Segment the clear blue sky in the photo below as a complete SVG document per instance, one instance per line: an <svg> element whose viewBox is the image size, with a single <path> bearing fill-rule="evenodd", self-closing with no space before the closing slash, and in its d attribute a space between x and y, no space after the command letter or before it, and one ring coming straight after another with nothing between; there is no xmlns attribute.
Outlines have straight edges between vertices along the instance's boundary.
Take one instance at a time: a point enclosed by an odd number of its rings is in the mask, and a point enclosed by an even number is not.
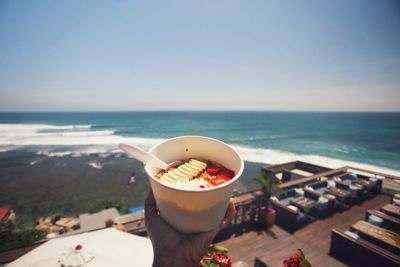
<svg viewBox="0 0 400 267"><path fill-rule="evenodd" d="M96 110L307 110L400 111L400 1L231 1L52 1L2 1L0 3L0 111L73 111Z"/></svg>

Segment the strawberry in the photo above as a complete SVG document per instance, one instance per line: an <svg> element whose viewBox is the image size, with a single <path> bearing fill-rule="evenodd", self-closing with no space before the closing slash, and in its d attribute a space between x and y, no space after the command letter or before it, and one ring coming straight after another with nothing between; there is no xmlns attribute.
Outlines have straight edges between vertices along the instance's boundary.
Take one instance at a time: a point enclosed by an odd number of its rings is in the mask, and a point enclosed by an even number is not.
<svg viewBox="0 0 400 267"><path fill-rule="evenodd" d="M224 169L217 167L211 167L207 168L207 173L211 175L215 175L222 171Z"/></svg>
<svg viewBox="0 0 400 267"><path fill-rule="evenodd" d="M207 182L212 186L216 186L219 185L215 182L214 181L214 180L211 180Z"/></svg>
<svg viewBox="0 0 400 267"><path fill-rule="evenodd" d="M300 262L299 255L295 253L294 255L293 253L292 259L295 263L299 263Z"/></svg>
<svg viewBox="0 0 400 267"><path fill-rule="evenodd" d="M211 186L216 186L224 183L230 180L230 178L229 177L224 175L218 174L215 178L209 181L209 184L213 185Z"/></svg>
<svg viewBox="0 0 400 267"><path fill-rule="evenodd" d="M213 185L211 186L216 186L224 183L230 180L229 177L223 176L218 175L217 177L209 181L209 184Z"/></svg>
<svg viewBox="0 0 400 267"><path fill-rule="evenodd" d="M218 174L221 175L231 178L230 179L234 177L235 175L235 173L233 171L225 169L226 170L224 170Z"/></svg>
<svg viewBox="0 0 400 267"><path fill-rule="evenodd" d="M221 173L215 176L217 177L213 180L219 180L228 181L232 178L223 173Z"/></svg>

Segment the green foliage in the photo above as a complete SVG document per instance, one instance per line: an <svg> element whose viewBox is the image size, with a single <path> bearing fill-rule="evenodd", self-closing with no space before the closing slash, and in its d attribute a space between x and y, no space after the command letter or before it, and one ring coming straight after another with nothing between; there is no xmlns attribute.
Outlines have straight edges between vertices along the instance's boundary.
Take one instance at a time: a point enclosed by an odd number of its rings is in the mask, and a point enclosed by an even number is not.
<svg viewBox="0 0 400 267"><path fill-rule="evenodd" d="M204 263L198 266L202 267L216 267L218 266L214 263L211 263L207 260L206 260L203 262Z"/></svg>
<svg viewBox="0 0 400 267"><path fill-rule="evenodd" d="M103 199L97 200L90 204L89 208L89 212L91 213L95 213L101 211L101 210L115 207L119 212L123 214L128 212L128 209L124 198L122 197L117 197L115 198Z"/></svg>
<svg viewBox="0 0 400 267"><path fill-rule="evenodd" d="M299 255L299 259L301 264L301 266L306 267L312 267L312 266L308 260L306 259L304 254L302 250L300 249L298 249L298 253L297 254Z"/></svg>
<svg viewBox="0 0 400 267"><path fill-rule="evenodd" d="M228 249L227 248L220 245L212 245L208 248L208 252L217 252L228 253Z"/></svg>
<svg viewBox="0 0 400 267"><path fill-rule="evenodd" d="M274 194L280 191L281 190L278 185L279 184L277 178L273 175L275 174L265 171L267 170L262 169L260 173L257 175L255 179L262 185L265 197L268 202L269 198Z"/></svg>
<svg viewBox="0 0 400 267"><path fill-rule="evenodd" d="M22 218L18 218L14 221L10 221L6 220L0 222L0 251L7 250L7 249L16 248L29 245L34 243L45 238L46 234L45 232L33 229L33 226L27 221Z"/></svg>

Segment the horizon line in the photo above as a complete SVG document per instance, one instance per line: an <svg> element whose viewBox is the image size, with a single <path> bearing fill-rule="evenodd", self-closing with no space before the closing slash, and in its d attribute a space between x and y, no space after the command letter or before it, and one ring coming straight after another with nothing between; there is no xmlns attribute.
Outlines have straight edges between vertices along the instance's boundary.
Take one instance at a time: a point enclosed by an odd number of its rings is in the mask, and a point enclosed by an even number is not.
<svg viewBox="0 0 400 267"><path fill-rule="evenodd" d="M400 110L235 110L231 109L223 110L179 110L157 109L152 110L80 110L76 111L70 110L42 110L32 111L28 110L24 111L25 110L17 111L0 111L0 113L102 113L100 112L109 113L135 112L217 112L263 112L269 112L274 113L272 112L302 113L400 113Z"/></svg>

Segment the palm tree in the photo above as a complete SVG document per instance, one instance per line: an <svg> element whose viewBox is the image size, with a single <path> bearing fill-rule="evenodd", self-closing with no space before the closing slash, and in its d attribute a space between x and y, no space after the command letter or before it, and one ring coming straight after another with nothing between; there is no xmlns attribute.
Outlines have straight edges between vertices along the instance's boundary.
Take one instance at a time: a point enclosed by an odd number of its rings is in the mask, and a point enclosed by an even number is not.
<svg viewBox="0 0 400 267"><path fill-rule="evenodd" d="M255 178L262 186L265 198L265 206L268 207L269 205L269 201L271 196L280 191L279 184L278 180L272 172L268 172L267 170L261 168L261 172Z"/></svg>

